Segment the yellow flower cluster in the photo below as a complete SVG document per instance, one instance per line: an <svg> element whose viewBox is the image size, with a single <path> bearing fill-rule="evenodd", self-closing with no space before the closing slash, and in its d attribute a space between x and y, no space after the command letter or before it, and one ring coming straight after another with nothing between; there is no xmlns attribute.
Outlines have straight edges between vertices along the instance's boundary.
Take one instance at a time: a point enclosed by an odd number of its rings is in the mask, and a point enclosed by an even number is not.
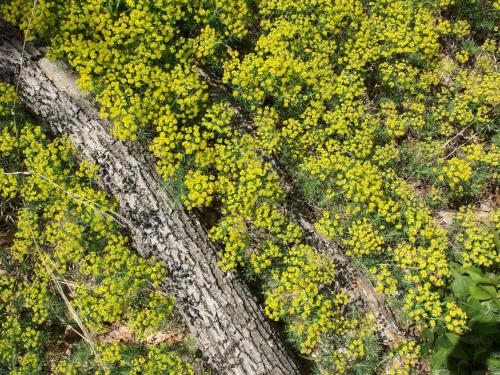
<svg viewBox="0 0 500 375"><path fill-rule="evenodd" d="M188 171L185 176L185 183L189 193L186 197L181 197L185 203L188 208L196 207L209 206L212 201L215 188L214 180L214 176L209 176L202 174L198 169L193 171Z"/></svg>
<svg viewBox="0 0 500 375"><path fill-rule="evenodd" d="M368 314L363 317L361 324L347 336L347 340L343 342L337 350L333 353L332 358L334 366L333 374L344 374L349 370L350 364L364 357L366 353L365 340L370 336L374 334L374 318L372 314Z"/></svg>
<svg viewBox="0 0 500 375"><path fill-rule="evenodd" d="M0 324L1 331L0 340L0 363L3 365L7 364L18 363L18 365L11 367L13 374L34 373L39 368L39 359L33 355L34 350L39 349L40 343L40 332L30 327L22 327L20 318L8 314ZM6 286L3 282L3 277L1 277L0 282L2 286Z"/></svg>
<svg viewBox="0 0 500 375"><path fill-rule="evenodd" d="M465 312L460 308L459 308L455 302L449 302L445 305L448 312L446 316L444 317L444 321L448 330L457 334L462 334L466 325L466 320L467 316Z"/></svg>
<svg viewBox="0 0 500 375"><path fill-rule="evenodd" d="M130 356L125 345L119 356L111 360L109 348L103 347L77 365L70 364L73 353L65 353L60 359L61 363L45 364L45 348L64 338L52 333L69 324L80 333L80 327L85 327L83 333L92 345L98 335L109 333L112 324L124 324L132 330L147 352L148 364L142 364L136 372L156 374L172 369L175 373L192 373L192 367L184 362L180 355L168 348L146 347L146 338L159 330L169 320L173 307L173 298L164 294L160 287L166 276L165 268L154 260L141 258L128 247L126 238L121 234L113 212L116 206L103 192L93 188L96 182L98 169L89 162L75 163L76 150L67 138L47 139L42 128L20 119L16 122L20 140L8 145L9 137L0 139L0 183L0 204L15 221L13 244L1 245L0 262L2 269L0 275L0 368L9 370L11 374L43 373L53 370L57 373L78 373L94 368L110 374L117 368L127 368L123 358ZM5 111L0 114L0 131L15 138L16 128ZM1 85L0 103L13 99L12 88ZM104 360L106 368L102 370L99 357ZM144 359L139 352L136 356Z"/></svg>
<svg viewBox="0 0 500 375"><path fill-rule="evenodd" d="M167 374L191 375L195 372L192 367L186 365L181 359L178 354L169 350L168 346L164 343L158 345L150 346L146 349L146 353L142 356L129 359L129 355L126 344L113 343L100 344L97 347L101 357L101 362L105 367L97 370L93 373L101 375L110 375L116 373L117 369L128 366L126 373L131 375L144 374L150 375ZM77 363L73 363L68 360L62 360L55 365L52 370L54 374L61 375L76 375L82 372Z"/></svg>
<svg viewBox="0 0 500 375"><path fill-rule="evenodd" d="M389 270L388 265L382 264L377 267L370 268L370 273L374 275L377 281L376 289L378 293L389 295L394 295L398 290L397 286L398 286L397 280L394 278L393 273Z"/></svg>
<svg viewBox="0 0 500 375"><path fill-rule="evenodd" d="M35 4L33 1L25 0L19 0L21 1L9 2L3 2L0 6L0 13L7 22L18 25L24 32L25 37L29 40L33 39L36 35L47 36L51 33L51 29L57 24L60 13L56 6L57 2L53 0L38 0Z"/></svg>
<svg viewBox="0 0 500 375"><path fill-rule="evenodd" d="M484 183L483 179L488 178L493 181L498 180L498 162L500 155L498 148L494 143L490 145L485 145L481 143L471 143L458 149L459 155L451 158L445 161L440 158L436 161L441 164L438 180L450 189L451 193L456 196L461 196L474 195L473 188L479 184Z"/></svg>
<svg viewBox="0 0 500 375"><path fill-rule="evenodd" d="M102 116L113 118L116 137L123 139L137 139L138 135L159 123L162 117L172 114L179 121L192 120L198 115L208 97L205 91L207 85L198 78L198 64L209 59L218 45L224 45L227 40L239 39L245 36L251 17L246 3L237 1L205 1L194 4L186 0L178 1L171 0L155 1L143 0L112 3L106 0L89 0L82 4L77 1L61 2L54 0L37 1L33 23L30 16L33 3L29 0L16 0L2 6L0 12L8 21L18 24L26 31L30 22L31 29L44 37L50 30L51 44L49 55L57 57L64 56L80 75L80 85L87 90L98 90L97 99L102 107ZM57 30L53 27L57 20ZM181 33L182 28L188 32Z"/></svg>
<svg viewBox="0 0 500 375"><path fill-rule="evenodd" d="M396 231L398 244L387 249L405 276L406 281L423 289L418 296L418 303L428 304L423 311L434 311L435 317L443 318L446 309L436 288L443 286L449 276L446 233L437 226L430 211L416 201L409 185L397 177L393 170L377 168L374 164L361 160L374 154L377 166L393 165L397 159L397 150L385 160L383 151L396 149L395 143L374 145L381 138L377 127L385 127L389 138L400 138L408 134L418 135L429 128L428 110L442 126L442 134L449 135L451 129L467 126L474 118L470 103L485 99L490 106L495 103L486 84L476 91L483 90L486 94L477 95L472 92L480 81L472 78L476 73L471 73L461 80L470 92L452 101L451 112L444 110L450 107L451 92L443 88L437 108L427 104L424 90L445 80L439 58L439 36L448 34L451 30L448 20L438 19L432 8L418 7L416 12L400 2L378 2L373 7L370 20L362 21L364 15L353 11L353 17L360 17L349 26L359 25L358 35L352 38L354 42L345 46L335 46L337 55L340 47L346 49L348 58L330 63L330 72L339 71L331 88L331 73L323 73L323 66L316 63L316 76L321 78L323 86L312 80L308 81L303 66L313 58L303 45L297 48L297 39L310 41L317 46L313 51L322 51L320 41L309 34L312 27L320 29L315 22L305 23L325 2L315 2L313 9L309 5L268 2L263 8L265 16L271 18L263 25L270 30L260 39L253 54L242 57L233 52L233 61L226 66L224 80L233 87L235 97L247 102L250 110L264 102L272 101L283 118L282 138L292 148L291 154L304 170L323 184L323 196L336 209L331 212L323 211L316 226L317 230L329 238L354 238L345 243L348 253L357 253L364 244L343 221L359 222L381 231L375 243L393 242ZM400 53L417 53L428 55L429 61L436 61L436 70L420 71L409 58L380 63L379 68L382 79L391 88L395 88L407 96L400 102L384 100L379 106L380 118L370 118L369 107L360 105L359 100L364 93L360 81L363 65L379 56L396 59ZM473 171L469 167L458 168L458 163L452 159L446 166L452 182L459 172L463 180L468 180ZM412 314L420 320L431 319L422 326L435 324L430 315L425 316L418 310ZM289 92L294 79L301 83L301 91ZM442 83L449 86L458 66L449 66L450 81ZM334 98L336 108L330 109L324 105ZM392 282L389 291L394 293L396 279L388 277ZM409 295L407 303L417 309L415 301ZM496 78L492 73L486 82L494 82ZM344 206L343 212L339 213L339 204ZM338 135L334 141L327 135ZM294 63L282 62L294 58ZM274 68L273 62L283 69ZM437 7L448 4L432 4ZM479 114L485 118L485 110Z"/></svg>
<svg viewBox="0 0 500 375"><path fill-rule="evenodd" d="M404 339L399 347L395 351L390 353L393 358L392 365L388 372L389 375L410 375L418 360L420 356L420 346L414 341L409 341Z"/></svg>
<svg viewBox="0 0 500 375"><path fill-rule="evenodd" d="M394 102L385 102L381 104L381 112L387 115L386 122L387 132L389 136L396 137L400 137L405 135L406 131L405 123L401 121L398 115L396 105Z"/></svg>
<svg viewBox="0 0 500 375"><path fill-rule="evenodd" d="M183 177L185 187L189 190L182 201L189 207L209 205L215 196L220 200L222 216L219 223L210 231L211 238L223 242L224 250L221 254L221 266L227 270L241 264L249 264L254 272L262 277L266 276L273 287L269 289L265 309L270 318L289 320L291 329L297 337L302 352L311 352L323 336L334 329L342 331L341 327L349 324L340 316L339 309L332 310L338 296L326 294L323 289L334 281L333 261L320 261L319 256L309 247L301 244L302 236L300 228L286 218L282 211L281 204L283 193L277 176L268 163L264 162L261 155L276 152L279 144L277 125L277 113L272 109L258 110L255 120L256 132L255 138L231 126L235 111L226 103L215 103L206 111L201 124L186 129L182 148L187 155L193 154L191 161L197 168L187 170ZM165 178L169 178L174 169L169 169L169 160L176 159L166 138L169 131L171 137L178 137L178 132L164 128L153 142L154 152L161 158L159 168ZM287 271L274 272L275 267L279 264L278 269ZM184 161L178 159L179 166Z"/></svg>
<svg viewBox="0 0 500 375"><path fill-rule="evenodd" d="M363 340L361 336L351 341L347 347L343 348L337 349L333 355L333 361L335 369L334 374L345 374L349 368L349 364L364 357L365 353Z"/></svg>
<svg viewBox="0 0 500 375"><path fill-rule="evenodd" d="M318 344L324 334L334 331L341 335L348 325L356 325L355 321L347 323L341 313L342 306L347 304L347 296L342 292L338 293L333 299L324 297L319 291L332 285L335 279L334 262L319 255L309 246L299 245L289 251L283 262L287 267L281 270L272 270L272 278L276 285L271 291L267 293L265 311L270 318L276 320L288 317L293 317L290 326L291 332L299 338L301 353L311 353Z"/></svg>
<svg viewBox="0 0 500 375"><path fill-rule="evenodd" d="M382 62L379 67L382 77L383 81L387 84L389 88L393 88L397 86L399 89L406 90L413 94L416 92L416 87L414 83L420 72L417 68L405 62L399 62L394 65L390 64L387 62Z"/></svg>
<svg viewBox="0 0 500 375"><path fill-rule="evenodd" d="M357 256L361 256L381 252L384 242L384 238L380 235L378 230L374 228L372 224L368 222L366 218L362 220L358 220L350 225L347 231L347 238L342 242L349 250L346 251L346 255L350 256L354 254Z"/></svg>
<svg viewBox="0 0 500 375"><path fill-rule="evenodd" d="M217 18L224 26L224 36L241 39L247 35L250 24L250 10L247 2L235 0L214 0L215 7L212 11L212 17Z"/></svg>
<svg viewBox="0 0 500 375"><path fill-rule="evenodd" d="M467 206L461 207L456 216L457 221L460 226L458 235L454 238L461 248L460 254L461 262L466 268L474 265L484 267L490 267L497 264L500 260L496 239L498 235L500 220L500 211L498 208L490 212L486 217L482 217L475 211L473 207Z"/></svg>
<svg viewBox="0 0 500 375"><path fill-rule="evenodd" d="M443 313L442 305L440 301L440 297L438 293L431 291L429 283L407 291L408 294L402 311L408 312L408 316L418 323L431 319L428 325L435 326L435 320L440 318Z"/></svg>
<svg viewBox="0 0 500 375"><path fill-rule="evenodd" d="M458 20L452 24L452 32L457 35L461 37L465 37L469 35L470 35L470 25L467 21L463 20Z"/></svg>
<svg viewBox="0 0 500 375"><path fill-rule="evenodd" d="M321 34L317 39L312 31L324 20L315 20L311 14L328 2L317 2L313 12L310 6L281 2L264 4L266 34L259 39L254 53L240 58L238 52L232 52L233 59L225 67L224 81L233 87L233 95L252 110L271 100L282 117L282 139L291 149L291 154L304 171L323 183L324 196L335 208L335 212L323 211L315 228L330 239L350 237L349 226L342 221L361 222L381 231L376 243L393 242L396 231L398 244L387 248L408 282L422 289L417 298L410 295L405 299L423 327L436 324L434 319L443 318L446 308L436 288L442 287L449 276L446 233L437 226L430 211L422 204L417 204L411 187L388 168L381 169L363 159L373 155L377 165L383 167L394 165L399 155L394 140L378 145L380 134L378 128L385 127L389 138L400 138L410 133L417 136L428 131L431 120L440 123L442 135L448 136L454 129L467 127L476 115L470 107L483 100L490 106L495 104L491 89L497 76L489 74L485 84L480 87L477 70L462 76L460 85L467 86L467 93L452 99L453 91L447 89L453 81L458 66L448 65L448 81L442 71L443 65L438 54L440 36L451 32L449 21L437 18L433 8L449 4L433 4L430 8L418 7L416 11L399 2L377 2L369 18L358 12L353 12L351 27L359 26L353 43L325 49L325 54L346 50L346 59L336 59L326 74L313 56L313 52L322 53ZM363 95L364 64L376 60L376 55L396 61L384 62L377 68L387 85L400 91L404 97L399 104L395 101L381 100L379 116L371 116L368 105L359 103ZM457 168L459 163L452 158L445 167L450 179L468 180L473 173L470 167ZM436 63L422 72L410 59L397 59L401 53L418 53ZM425 101L429 88L442 83L436 106ZM355 253L364 243L357 238L346 245L347 251ZM315 61L315 75L322 83L307 78L309 61ZM485 108L476 114L484 124L490 121ZM396 279L387 275L390 285L387 290L392 294L397 287ZM310 52L302 43L310 42L317 46ZM417 306L422 303L432 314L422 313ZM295 91L290 82L300 82L301 91ZM491 68L491 62L484 57L485 71ZM334 97L336 106L331 110L327 105ZM339 205L345 205L342 213L337 212ZM331 140L330 135L338 135L336 140ZM332 71L340 72L332 79ZM435 150L436 139L431 144Z"/></svg>
<svg viewBox="0 0 500 375"><path fill-rule="evenodd" d="M12 107L17 98L14 86L3 84L5 83L0 83L0 116L7 117L11 112Z"/></svg>
<svg viewBox="0 0 500 375"><path fill-rule="evenodd" d="M458 188L458 190L463 189L460 183L469 181L473 173L471 165L465 160L455 157L446 161L446 162L443 168L443 174L439 176L440 181L446 181L447 185L452 189Z"/></svg>
<svg viewBox="0 0 500 375"><path fill-rule="evenodd" d="M448 281L450 255L447 230L440 227L421 193L429 191L437 206L482 192L498 179L498 149L490 140L495 129L500 87L495 36L486 35L482 46L474 45L474 21L456 15L452 0L433 0L424 2L340 0L180 1L169 0L112 2L101 0L59 2L45 0L41 6L55 14L36 17L33 28L46 38L51 30L51 54L64 57L80 73L82 86L95 91L103 115L114 119L116 135L121 139L151 138L150 149L158 160L158 170L165 179L175 179L182 184L181 201L190 208L212 205L220 209L221 219L211 231L211 239L222 242L221 265L224 269L245 266L265 284L266 311L271 318L286 321L299 348L306 353L328 350L336 353L337 368L346 368L359 356L327 347L348 328L358 326L341 314L345 296L340 292L333 293L333 264L306 245L300 227L289 218L285 205L287 176L278 176L272 157L306 182L307 202L317 215L316 231L342 245L347 255L370 260L379 281L378 291L404 296L405 312L422 328L443 323L449 315L462 327L461 315L446 304L443 289ZM493 259L476 250L480 234L463 227L463 240L472 255L464 261L485 266ZM26 28L28 0L12 0L0 9L7 19ZM414 343L406 343L402 348L406 372L419 353ZM5 196L16 194L18 177L3 175L11 188L1 191ZM65 263L64 236L55 241L61 249L60 263ZM44 182L33 179L41 194L47 194ZM2 146L8 153L13 139L6 136ZM58 30L51 27L54 17L60 21ZM111 292L103 287L100 296Z"/></svg>
<svg viewBox="0 0 500 375"><path fill-rule="evenodd" d="M136 139L140 131L151 123L156 127L158 134L150 148L159 159L159 170L165 178L172 177L178 169L194 164L194 169L185 169L183 177L187 193L182 198L188 207L209 205L216 195L222 202L223 217L220 223L212 232L212 238L223 241L225 245L222 263L227 269L243 262L246 257L267 260L261 268L256 267L256 272L261 272L276 259L282 258L286 247L300 240L301 234L297 226L287 221L276 204L282 196L277 177L261 159L261 152L273 150L278 146L277 115L273 110L259 112L257 137L253 138L231 128L233 112L226 103L217 103L207 106L207 85L198 78L197 59L210 59L219 38L231 37L242 38L245 33L243 26L248 13L245 6L239 2L207 4L207 8L196 8L187 2L163 2L161 8L153 9L149 1L128 2L129 12L109 11L101 0L88 1L83 7L72 3L66 6L67 14L61 24L61 31L53 38L51 52L55 56L64 55L80 74L80 83L85 89L98 89L97 99L103 108L103 115L114 119L115 133L119 139ZM110 299L102 311L87 311L94 321L115 318L111 313L121 299L117 296L116 300ZM112 293L104 283L95 293L86 293L80 289L82 306ZM200 32L189 38L179 35L180 23L188 24L190 16L201 26ZM260 250L254 249L256 243L269 236L276 237L277 244ZM214 14L220 15L219 20L228 27L222 35L214 32L216 25L210 26ZM311 284L313 276L306 272L298 281ZM206 107L200 123L188 124L199 115L202 107ZM164 69L159 66L159 61L168 61ZM301 87L293 85L291 94ZM255 231L260 234L250 236Z"/></svg>
<svg viewBox="0 0 500 375"><path fill-rule="evenodd" d="M262 153L273 155L279 154L281 143L281 134L278 130L277 127L279 119L277 112L274 108L265 107L264 109L259 109L254 119L254 125L256 128L256 135L260 142L263 149Z"/></svg>

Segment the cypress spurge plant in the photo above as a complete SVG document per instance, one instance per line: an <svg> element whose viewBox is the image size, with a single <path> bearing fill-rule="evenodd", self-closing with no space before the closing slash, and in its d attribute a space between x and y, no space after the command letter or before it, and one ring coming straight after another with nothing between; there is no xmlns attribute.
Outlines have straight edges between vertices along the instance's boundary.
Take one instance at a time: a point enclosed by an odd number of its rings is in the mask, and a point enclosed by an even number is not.
<svg viewBox="0 0 500 375"><path fill-rule="evenodd" d="M490 236L465 224L463 232L464 247L450 244L451 230L437 221L438 209L462 212L460 208L472 204L477 211L479 200L494 192L498 184L498 119L500 76L498 72L498 3L486 1L439 0L427 1L216 1L125 1L120 3L101 0L40 1L31 23L36 33L49 42L50 55L66 59L79 73L82 87L94 91L103 115L113 119L117 138L133 140L143 137L156 157L159 172L167 181L178 176L180 199L190 209L213 205L220 210L220 221L211 229L211 238L222 245L220 265L225 269L241 268L260 279L266 299L264 309L270 318L286 322L292 343L305 355L315 358L324 370L343 374L364 356L367 339L359 320L346 318L347 295L335 288L335 263L306 244L300 226L285 212L285 186L270 160L286 160L287 168L315 214L315 231L342 247L355 264L367 264L378 290L401 306L400 314L418 335L427 330L456 335L466 334L471 316L459 297L448 292L455 276L452 261L489 270L497 257L497 248L482 250L482 242L489 244ZM416 340L410 339L391 351L396 358L392 372L411 373L425 354ZM2 17L26 30L32 1L12 0L0 5ZM199 71L201 66L228 89L216 95ZM387 347L380 356L388 357Z"/></svg>
<svg viewBox="0 0 500 375"><path fill-rule="evenodd" d="M18 113L14 122L11 114L12 104L16 97L13 87L0 83L0 202L2 216L1 228L12 240L2 241L0 250L0 371L11 374L43 374L47 373L70 374L93 373L106 374L117 373L138 374L193 373L192 360L193 353L186 350L182 342L172 345L168 343L148 344L167 322L173 320L174 299L163 292L160 286L167 276L161 263L139 257L130 246L118 215L113 212L117 204L96 187L97 168L89 163L74 161L77 154L69 139L63 137L50 139L41 127ZM131 342L110 341L105 339L116 325L126 327L133 337Z"/></svg>

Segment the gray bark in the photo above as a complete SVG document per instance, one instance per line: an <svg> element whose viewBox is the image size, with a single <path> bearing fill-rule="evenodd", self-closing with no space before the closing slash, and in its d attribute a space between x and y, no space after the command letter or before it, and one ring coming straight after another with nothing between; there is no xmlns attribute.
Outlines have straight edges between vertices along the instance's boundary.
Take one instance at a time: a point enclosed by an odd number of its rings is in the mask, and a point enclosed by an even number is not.
<svg viewBox="0 0 500 375"><path fill-rule="evenodd" d="M18 93L22 104L46 122L59 133L68 135L80 151L82 158L87 159L100 166L100 185L119 200L119 213L127 220L134 245L143 256L154 255L164 262L170 274L169 288L177 300L178 309L209 363L217 372L225 374L296 374L301 373L292 356L280 341L247 287L232 272L222 273L217 266L216 250L200 223L188 212L177 208L173 201L162 188L161 179L155 172L150 159L134 145L118 141L109 134L109 124L98 117L98 111L92 107L78 89L73 78L54 63L44 58L41 51L28 42L23 53L23 42L18 33L0 20L0 80L14 83L19 82Z"/></svg>

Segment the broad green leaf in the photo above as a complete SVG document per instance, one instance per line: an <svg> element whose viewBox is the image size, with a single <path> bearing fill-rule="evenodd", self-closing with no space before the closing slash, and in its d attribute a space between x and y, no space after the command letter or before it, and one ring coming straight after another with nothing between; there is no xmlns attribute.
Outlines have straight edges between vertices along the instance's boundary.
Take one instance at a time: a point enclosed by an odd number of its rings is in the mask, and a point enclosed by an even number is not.
<svg viewBox="0 0 500 375"><path fill-rule="evenodd" d="M492 299L496 297L496 289L493 287L479 287L475 286L470 288L470 295L474 297L481 301L488 300Z"/></svg>
<svg viewBox="0 0 500 375"><path fill-rule="evenodd" d="M442 369L446 363L449 355L450 353L450 349L444 348L439 348L438 350L431 355L431 365L432 369L437 370Z"/></svg>
<svg viewBox="0 0 500 375"><path fill-rule="evenodd" d="M467 361L470 361L471 358L468 352L465 350L463 345L459 343L453 349L450 354L451 357Z"/></svg>
<svg viewBox="0 0 500 375"><path fill-rule="evenodd" d="M452 346L452 344L445 334L444 336L440 336L437 338L435 346L441 348L446 348L450 350L451 350Z"/></svg>
<svg viewBox="0 0 500 375"><path fill-rule="evenodd" d="M475 283L480 284L495 286L496 285L496 281L494 278L485 276L479 269L475 268L468 268L467 271L470 276Z"/></svg>
<svg viewBox="0 0 500 375"><path fill-rule="evenodd" d="M469 294L469 288L474 286L472 279L467 276L463 275L454 269L452 269L453 279L451 286L453 293L459 298L466 298Z"/></svg>
<svg viewBox="0 0 500 375"><path fill-rule="evenodd" d="M498 357L491 356L486 360L486 364L491 373L491 374L495 374L495 375L500 373L500 358Z"/></svg>
<svg viewBox="0 0 500 375"><path fill-rule="evenodd" d="M455 333L447 332L445 335L451 343L453 346L457 345L460 340L461 337Z"/></svg>
<svg viewBox="0 0 500 375"><path fill-rule="evenodd" d="M482 344L486 341L487 341L488 345L492 342L489 340L485 340L485 338L483 335L467 334L461 337L461 341L470 345L474 346L478 346Z"/></svg>
<svg viewBox="0 0 500 375"><path fill-rule="evenodd" d="M496 318L486 314L479 314L470 319L470 324L472 329L472 333L475 335L483 336L486 340L486 336L491 337L495 337L500 334L500 331L498 326L498 322Z"/></svg>
<svg viewBox="0 0 500 375"><path fill-rule="evenodd" d="M481 313L483 307L482 305L476 297L475 299L472 295L467 299L467 303L463 305L467 313L471 316Z"/></svg>
<svg viewBox="0 0 500 375"><path fill-rule="evenodd" d="M481 362L485 360L488 356L489 353L491 349L487 346L478 346L474 348L473 353L473 360L476 362Z"/></svg>

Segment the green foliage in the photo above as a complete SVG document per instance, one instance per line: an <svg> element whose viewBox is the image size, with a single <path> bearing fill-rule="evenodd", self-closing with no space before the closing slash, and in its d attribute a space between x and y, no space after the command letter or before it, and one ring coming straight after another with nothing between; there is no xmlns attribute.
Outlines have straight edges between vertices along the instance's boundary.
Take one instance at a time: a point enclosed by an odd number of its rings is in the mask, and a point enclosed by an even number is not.
<svg viewBox="0 0 500 375"><path fill-rule="evenodd" d="M0 83L0 131L3 136L0 141L0 204L2 215L2 226L8 235L13 232L12 242L2 243L0 250L0 371L12 374L40 374L49 372L63 374L92 373L127 373L132 374L193 373L191 365L185 364L181 355L173 348L165 344L148 344L149 338L158 333L167 320L172 319L173 297L164 294L160 286L166 277L164 266L153 259L142 259L129 247L127 239L121 232L119 218L113 213L117 204L95 188L97 168L86 161L79 164L75 162L76 152L69 139L63 137L49 140L41 127L19 117L15 123L10 113L15 96L13 88ZM131 345L105 341L115 325L127 327L135 339ZM65 328L81 337L79 344L52 351L46 349L55 347L66 339ZM136 347L135 353L129 353L132 346Z"/></svg>
<svg viewBox="0 0 500 375"><path fill-rule="evenodd" d="M365 349L366 353L363 359L353 365L352 369L350 370L349 374L358 375L370 374L377 373L380 369L381 365L380 358L382 350L382 346L381 344L375 335L372 335L367 337L364 341Z"/></svg>
<svg viewBox="0 0 500 375"><path fill-rule="evenodd" d="M210 233L212 239L221 243L221 266L225 269L244 267L247 274L258 276L265 287L265 309L269 317L287 322L294 344L305 354L314 356L325 370L342 374L364 355L364 341L350 340L363 326L344 315L345 292L336 289L333 262L308 245L300 226L288 214L286 205L289 180L296 184L316 217L315 231L340 245L353 261L368 264L378 291L400 301L402 312L413 321L418 332L434 328L440 336L466 333L467 310L447 288L454 279L450 261L491 269L498 263L496 221L477 227L481 220L463 208L495 191L498 183L498 119L500 76L498 72L498 2L457 0L403 1L314 0L308 1L164 1L40 0L31 23L34 32L50 40L51 55L64 58L79 72L81 86L95 92L103 115L113 119L117 138L134 140L155 132L147 141L158 162L158 170L189 209L212 205L220 209L220 220ZM10 0L0 7L1 15L28 32L30 0ZM423 352L415 341L409 340L391 349L402 365L391 372L409 373ZM456 229L437 223L437 210L457 211L461 218L456 242ZM200 67L212 73L225 87L216 94L199 71ZM283 179L275 171L273 159L284 161L293 178Z"/></svg>
<svg viewBox="0 0 500 375"><path fill-rule="evenodd" d="M473 267L466 268L457 266L452 268L454 279L451 285L451 294L457 298L461 306L470 318L465 333L461 335L436 330L425 333L428 339L428 347L434 352L430 357L432 368L437 371L443 369L455 374L465 374L490 372L495 374L500 368L500 358L498 350L500 332L498 326L499 303L498 296L499 283L496 275L490 272L484 272L477 268Z"/></svg>

